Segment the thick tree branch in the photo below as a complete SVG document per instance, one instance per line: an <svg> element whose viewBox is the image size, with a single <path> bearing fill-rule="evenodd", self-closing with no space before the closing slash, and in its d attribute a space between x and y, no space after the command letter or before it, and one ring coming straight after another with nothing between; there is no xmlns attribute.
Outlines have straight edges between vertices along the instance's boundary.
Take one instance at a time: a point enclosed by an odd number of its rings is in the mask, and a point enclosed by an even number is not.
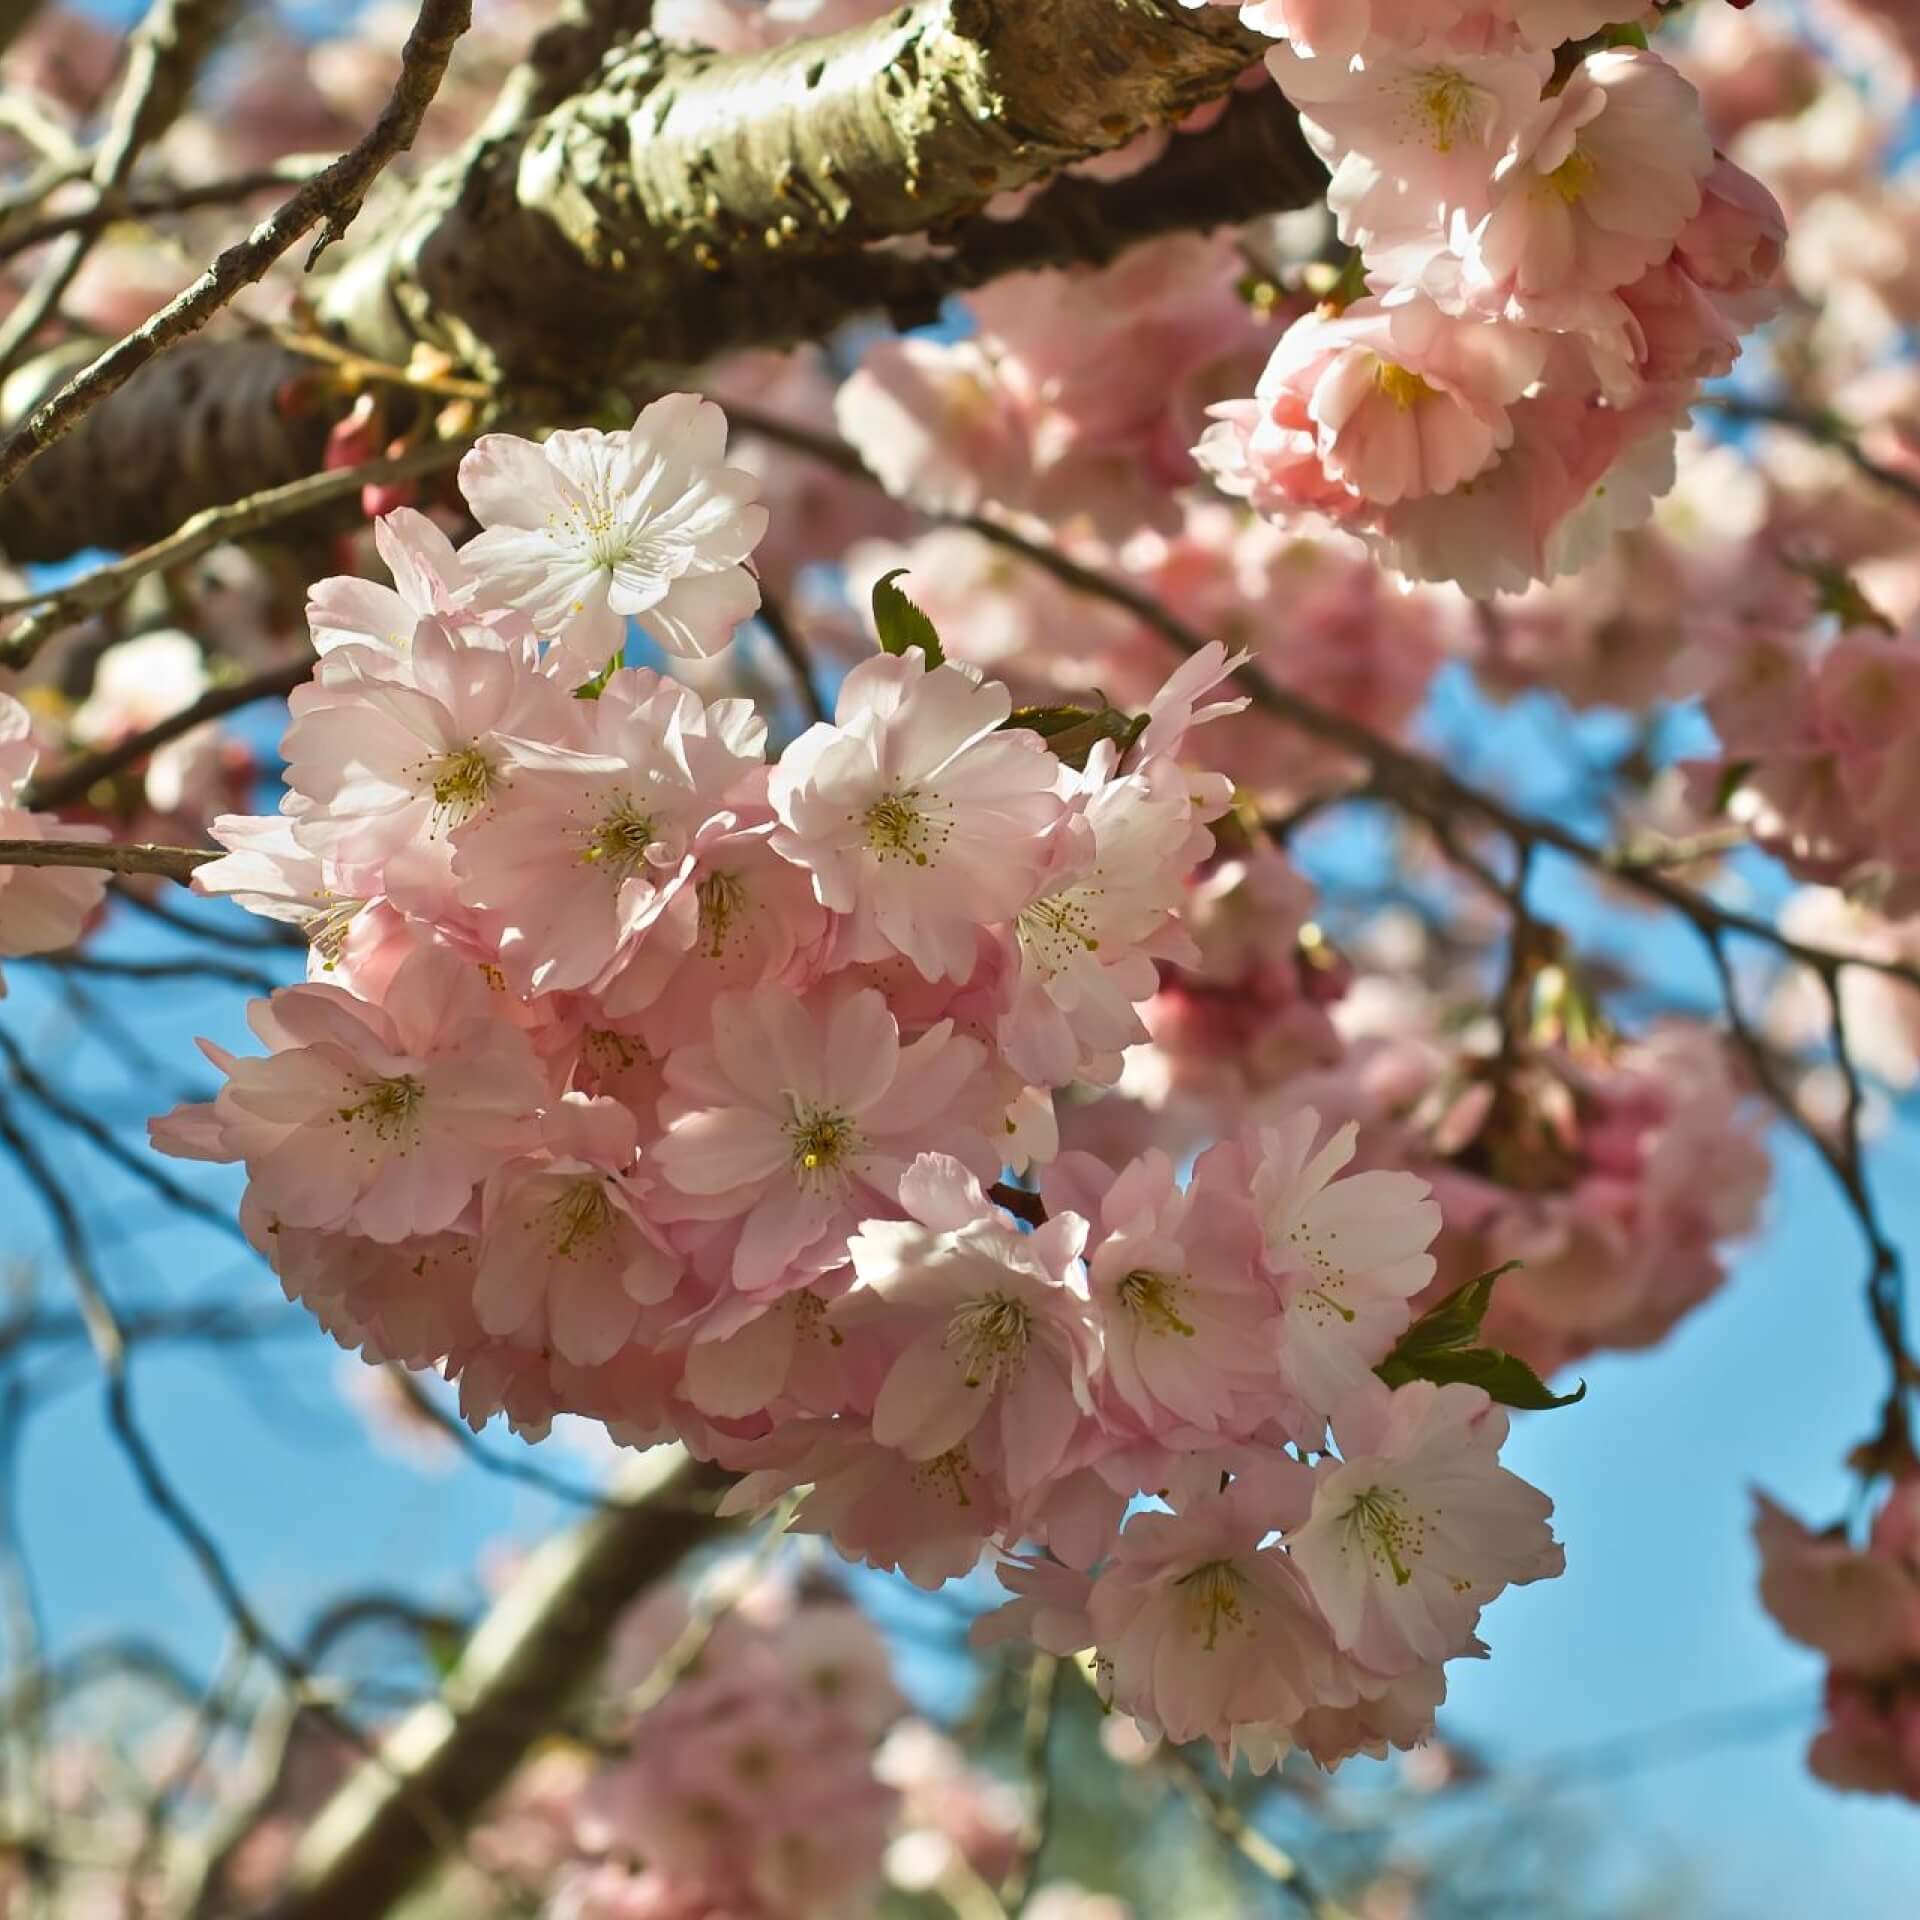
<svg viewBox="0 0 1920 1920"><path fill-rule="evenodd" d="M474 1636L439 1697L406 1719L382 1747L383 1763L363 1767L309 1825L285 1891L272 1906L267 1920L365 1920L389 1912L436 1864L442 1850L415 1810L424 1800L455 1833L465 1831L595 1669L615 1621L630 1603L720 1528L705 1500L725 1479L692 1463L677 1449L661 1449L637 1459L616 1488L620 1503L544 1546Z"/></svg>
<svg viewBox="0 0 1920 1920"><path fill-rule="evenodd" d="M1222 129L1179 139L1155 167L1113 186L1062 180L1017 222L990 222L981 211L996 192L1031 184L1225 94L1264 45L1221 8L1186 9L1176 0L920 0L863 29L762 55L725 58L636 37L616 47L589 87L518 127L491 126L470 151L425 176L398 217L356 251L320 303L328 332L352 351L399 366L422 341L539 402L538 416L552 420L660 367L693 367L725 351L819 337L861 311L924 319L943 295L1018 268L1111 258L1128 244L1176 228L1213 225L1308 203L1324 183L1277 94L1237 98ZM0 544L13 560L59 558L80 543L132 546L152 541L195 510L311 472L327 420L282 420L272 402L302 363L256 343L198 344L166 356L0 498ZM611 0L554 53L549 71L567 76L626 11ZM541 105L551 86L536 70L513 97ZM925 233L938 244L915 251L875 244Z"/></svg>

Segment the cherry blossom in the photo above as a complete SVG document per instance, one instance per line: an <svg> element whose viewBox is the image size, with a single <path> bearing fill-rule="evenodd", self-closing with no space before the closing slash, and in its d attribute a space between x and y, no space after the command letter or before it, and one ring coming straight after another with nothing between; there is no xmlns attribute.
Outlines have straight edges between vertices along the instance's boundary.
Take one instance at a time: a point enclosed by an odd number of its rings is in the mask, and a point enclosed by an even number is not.
<svg viewBox="0 0 1920 1920"><path fill-rule="evenodd" d="M898 1184L907 1222L868 1220L847 1243L858 1285L834 1311L841 1326L879 1325L896 1341L897 1354L873 1403L873 1438L917 1460L937 1459L966 1444L977 1426L990 1417L997 1428L1009 1489L1018 1498L1060 1467L1079 1421L1092 1410L1088 1381L1096 1350L1083 1285L1071 1271L1086 1238L1086 1222L1069 1212L1026 1234L991 1208L977 1180L956 1159L931 1153L917 1159Z"/></svg>
<svg viewBox="0 0 1920 1920"><path fill-rule="evenodd" d="M745 562L766 528L766 511L755 505L757 482L748 471L725 465L726 421L720 408L691 394L672 394L649 404L623 434L575 428L556 433L540 448L511 435L487 434L461 464L461 489L484 531L463 550L467 565L485 568L503 597L526 612L542 636L560 644L587 673L599 669L620 647L628 617L675 656L703 657L719 651L759 605L759 590Z"/></svg>
<svg viewBox="0 0 1920 1920"><path fill-rule="evenodd" d="M1558 1575L1564 1555L1546 1525L1552 1502L1497 1462L1508 1420L1479 1387L1415 1381L1394 1391L1362 1394L1335 1415L1334 1430L1342 1457L1315 1485L1311 1515L1290 1541L1292 1554L1341 1646L1384 1675L1402 1672L1417 1662L1441 1662L1462 1652L1482 1609L1506 1586Z"/></svg>
<svg viewBox="0 0 1920 1920"><path fill-rule="evenodd" d="M715 1002L711 1043L679 1047L669 1057L656 1166L673 1194L660 1197L663 1218L741 1220L731 1268L734 1284L753 1291L775 1284L798 1259L856 1222L861 1204L892 1198L913 1156L907 1142L933 1125L948 1146L991 1173L997 1165L977 1119L968 1125L966 1096L977 1084L984 1051L944 1020L906 1044L880 992L823 993L805 1002L788 989L772 984ZM839 1248L823 1248L822 1270L842 1258Z"/></svg>
<svg viewBox="0 0 1920 1920"><path fill-rule="evenodd" d="M844 918L841 953L848 960L880 960L901 952L929 979L967 977L976 962L976 927L1013 920L1032 899L1044 859L1043 837L1064 810L1056 791L1057 765L1036 734L998 731L1012 710L1008 694L949 665L930 670L915 649L865 661L846 678L832 724L816 724L787 750L770 778L770 798L781 824L773 844L787 858L810 869L819 902Z"/></svg>

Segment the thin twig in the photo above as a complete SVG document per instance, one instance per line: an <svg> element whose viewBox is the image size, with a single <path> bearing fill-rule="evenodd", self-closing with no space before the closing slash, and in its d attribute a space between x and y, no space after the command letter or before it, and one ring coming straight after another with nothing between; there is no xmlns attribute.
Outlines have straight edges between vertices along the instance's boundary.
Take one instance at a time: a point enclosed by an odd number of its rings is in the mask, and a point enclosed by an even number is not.
<svg viewBox="0 0 1920 1920"><path fill-rule="evenodd" d="M163 539L92 572L71 584L0 601L0 616L43 609L0 642L0 666L25 667L51 633L119 602L146 574L182 565L215 547L291 517L348 500L365 488L415 477L454 465L472 443L464 439L425 442L400 454L307 476L194 514Z"/></svg>
<svg viewBox="0 0 1920 1920"><path fill-rule="evenodd" d="M188 885L196 869L222 856L218 851L152 845L70 840L0 840L0 867L66 867L99 870L121 875L148 875Z"/></svg>
<svg viewBox="0 0 1920 1920"><path fill-rule="evenodd" d="M1054 1803L1053 1778L1048 1756L1063 1678L1062 1664L1058 1657L1036 1649L1028 1659L1026 1699L1022 1727L1022 1767L1027 1789L1027 1801L1018 1850L998 1889L999 1902L1009 1915L1019 1915L1038 1882L1040 1864L1050 1836Z"/></svg>
<svg viewBox="0 0 1920 1920"><path fill-rule="evenodd" d="M1862 476L1911 505L1920 506L1920 479L1885 466L1864 451L1852 426L1837 415L1795 407L1783 402L1758 401L1730 394L1710 393L1701 396L1697 403L1731 420L1779 426L1842 455Z"/></svg>
<svg viewBox="0 0 1920 1920"><path fill-rule="evenodd" d="M244 1246L251 1246L233 1213L185 1187L147 1155L130 1148L88 1108L69 1099L46 1080L27 1057L24 1047L4 1028L0 1026L0 1050L19 1089L51 1117L89 1141L96 1149L174 1208L197 1219Z"/></svg>
<svg viewBox="0 0 1920 1920"><path fill-rule="evenodd" d="M102 197L92 206L0 228L0 261L71 233L95 233L122 222L145 220L233 203L259 193L306 182L316 170L310 162L286 161L216 180L162 187L135 188Z"/></svg>
<svg viewBox="0 0 1920 1920"><path fill-rule="evenodd" d="M22 801L30 809L51 810L85 799L96 785L149 756L152 752L202 725L263 700L283 697L312 675L312 656L304 656L241 680L213 688L188 705L148 727L94 753L70 760L28 785Z"/></svg>
<svg viewBox="0 0 1920 1920"><path fill-rule="evenodd" d="M769 592L763 580L761 584L761 604L756 617L771 638L787 665L803 707L812 723L824 722L830 717L817 685L805 648L779 600Z"/></svg>
<svg viewBox="0 0 1920 1920"><path fill-rule="evenodd" d="M410 147L443 76L454 45L471 21L471 0L424 0L402 53L401 72L389 101L370 132L354 147L306 183L243 240L224 250L195 282L38 405L0 447L0 488L11 484L30 463L160 352L199 329L244 287L260 279L281 255L316 224L322 229L305 263L309 270L354 218L373 182L393 158Z"/></svg>
<svg viewBox="0 0 1920 1920"><path fill-rule="evenodd" d="M131 38L126 72L107 129L89 170L94 209L120 195L142 150L166 131L187 103L198 68L237 10L237 0L155 0ZM103 223L79 226L65 234L16 305L0 323L0 379L10 370L23 350L56 309L96 241Z"/></svg>

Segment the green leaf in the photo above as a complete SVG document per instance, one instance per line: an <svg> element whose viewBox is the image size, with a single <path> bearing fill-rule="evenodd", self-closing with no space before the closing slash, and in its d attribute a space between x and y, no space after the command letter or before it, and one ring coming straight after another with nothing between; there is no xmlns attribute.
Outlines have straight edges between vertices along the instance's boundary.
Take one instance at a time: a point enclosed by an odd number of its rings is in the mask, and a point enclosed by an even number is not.
<svg viewBox="0 0 1920 1920"><path fill-rule="evenodd" d="M578 700L593 701L600 698L612 675L622 663L623 650L614 653L594 676L574 689L572 697Z"/></svg>
<svg viewBox="0 0 1920 1920"><path fill-rule="evenodd" d="M892 583L906 574L907 568L893 570L875 583L872 596L873 613L880 646L886 653L900 655L915 646L922 651L929 671L943 664L946 657L932 620Z"/></svg>
<svg viewBox="0 0 1920 1920"><path fill-rule="evenodd" d="M1406 1331L1385 1364L1410 1361L1433 1355L1470 1348L1476 1343L1496 1282L1507 1273L1516 1270L1521 1263L1513 1260L1468 1282L1433 1307Z"/></svg>
<svg viewBox="0 0 1920 1920"><path fill-rule="evenodd" d="M1438 1384L1463 1383L1481 1386L1499 1404L1526 1410L1540 1410L1573 1404L1586 1396L1584 1381L1572 1395L1556 1396L1521 1359L1476 1343L1497 1281L1522 1263L1510 1262L1470 1281L1442 1300L1410 1328L1375 1372L1391 1388L1422 1379Z"/></svg>
<svg viewBox="0 0 1920 1920"><path fill-rule="evenodd" d="M1496 1403L1521 1410L1545 1410L1577 1404L1588 1392L1584 1380L1570 1395L1556 1395L1522 1359L1493 1349L1477 1347L1428 1355L1419 1371L1408 1374L1406 1379L1424 1379L1438 1384L1463 1383L1482 1387ZM1387 1379L1389 1385L1405 1384L1405 1379ZM1384 1363L1380 1375L1386 1379L1388 1363Z"/></svg>
<svg viewBox="0 0 1920 1920"><path fill-rule="evenodd" d="M1039 734L1062 763L1083 770L1095 745L1103 739L1114 741L1123 755L1146 726L1146 716L1130 715L1109 705L1097 710L1070 705L1017 707L1002 725L1002 730L1027 730Z"/></svg>

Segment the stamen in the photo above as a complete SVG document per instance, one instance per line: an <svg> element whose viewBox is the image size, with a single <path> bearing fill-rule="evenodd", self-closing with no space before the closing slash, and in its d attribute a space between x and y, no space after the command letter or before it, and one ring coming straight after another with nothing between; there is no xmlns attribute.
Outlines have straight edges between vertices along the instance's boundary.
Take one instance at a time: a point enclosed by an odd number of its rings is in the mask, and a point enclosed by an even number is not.
<svg viewBox="0 0 1920 1920"><path fill-rule="evenodd" d="M597 1239L613 1222L613 1205L602 1183L591 1178L574 1181L551 1205L548 1214L552 1237L552 1250L557 1257L571 1258L583 1243Z"/></svg>
<svg viewBox="0 0 1920 1920"><path fill-rule="evenodd" d="M786 1130L792 1143L792 1162L797 1174L803 1178L837 1172L841 1165L858 1148L859 1136L849 1117L841 1113L824 1110L798 1110Z"/></svg>
<svg viewBox="0 0 1920 1920"><path fill-rule="evenodd" d="M1392 362L1381 361L1376 371L1375 383L1400 411L1410 411L1422 401L1434 395L1435 390L1420 374Z"/></svg>
<svg viewBox="0 0 1920 1920"><path fill-rule="evenodd" d="M864 815L868 848L883 858L901 858L923 867L930 863L925 843L929 837L928 823L920 806L918 791L909 790L884 796L871 804Z"/></svg>
<svg viewBox="0 0 1920 1920"><path fill-rule="evenodd" d="M651 816L642 813L629 801L623 801L596 826L581 856L584 861L602 866L618 883L631 878L645 862L647 849L656 839L655 822Z"/></svg>
<svg viewBox="0 0 1920 1920"><path fill-rule="evenodd" d="M1223 1627L1237 1630L1247 1625L1241 1596L1247 1583L1244 1576L1231 1560L1218 1560L1201 1565L1175 1583L1186 1590L1188 1625L1197 1637L1204 1637L1205 1651L1215 1650Z"/></svg>
<svg viewBox="0 0 1920 1920"><path fill-rule="evenodd" d="M416 1111L424 1099L424 1086L413 1075L402 1075L369 1083L360 1102L337 1109L338 1118L347 1123L357 1122L369 1129L377 1140L391 1143L411 1131L415 1123Z"/></svg>
<svg viewBox="0 0 1920 1920"><path fill-rule="evenodd" d="M975 1389L985 1384L990 1392L998 1387L1003 1377L1014 1378L1023 1364L1032 1331L1032 1312L1021 1302L1005 1294L992 1293L961 1306L951 1315L942 1346L959 1352L967 1386Z"/></svg>
<svg viewBox="0 0 1920 1920"><path fill-rule="evenodd" d="M1569 206L1579 203L1591 186L1598 171L1598 163L1577 145L1564 161L1544 177L1545 185Z"/></svg>
<svg viewBox="0 0 1920 1920"><path fill-rule="evenodd" d="M429 762L425 769L434 801L433 819L436 830L460 826L473 818L489 802L496 769L478 746L469 745Z"/></svg>
<svg viewBox="0 0 1920 1920"><path fill-rule="evenodd" d="M1397 1585L1405 1586L1412 1579L1412 1570L1405 1562L1424 1553L1425 1519L1416 1512L1409 1514L1404 1495L1397 1490L1376 1486L1357 1496L1344 1517L1346 1526L1359 1537L1367 1556L1390 1569Z"/></svg>
<svg viewBox="0 0 1920 1920"><path fill-rule="evenodd" d="M1176 1312L1181 1284L1176 1277L1143 1268L1129 1273L1121 1281L1118 1290L1123 1305L1152 1332L1193 1337L1196 1329Z"/></svg>
<svg viewBox="0 0 1920 1920"><path fill-rule="evenodd" d="M722 958L730 927L747 902L747 889L737 873L722 870L708 873L695 885L698 908L698 945L705 958L714 959Z"/></svg>

